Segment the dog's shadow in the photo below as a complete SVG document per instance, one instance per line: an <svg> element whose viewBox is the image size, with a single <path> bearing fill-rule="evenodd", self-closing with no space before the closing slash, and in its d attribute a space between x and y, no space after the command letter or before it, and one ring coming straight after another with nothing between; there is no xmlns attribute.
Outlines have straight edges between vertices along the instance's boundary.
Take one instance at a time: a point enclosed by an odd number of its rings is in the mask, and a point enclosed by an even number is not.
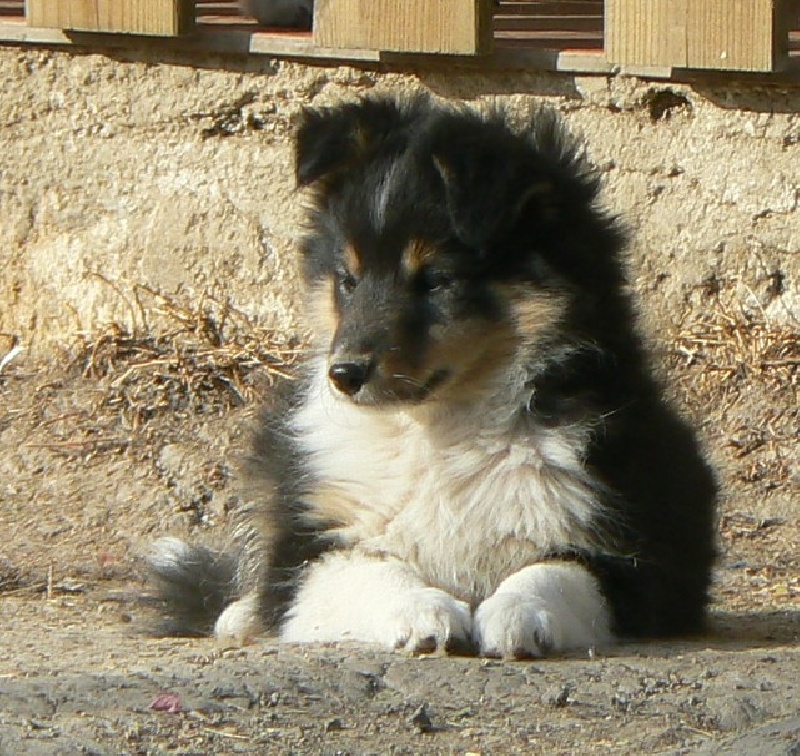
<svg viewBox="0 0 800 756"><path fill-rule="evenodd" d="M700 635L677 639L657 640L645 643L630 641L603 650L606 657L626 656L632 653L641 653L647 656L674 656L676 652L687 652L704 650L719 651L736 651L752 649L766 649L800 645L800 611L793 610L741 612L726 612L717 610L710 613L706 632Z"/></svg>
<svg viewBox="0 0 800 756"><path fill-rule="evenodd" d="M710 644L728 647L742 647L755 648L775 646L794 645L800 643L800 610L773 610L769 611L737 612L711 611L709 618L709 631L705 638Z"/></svg>

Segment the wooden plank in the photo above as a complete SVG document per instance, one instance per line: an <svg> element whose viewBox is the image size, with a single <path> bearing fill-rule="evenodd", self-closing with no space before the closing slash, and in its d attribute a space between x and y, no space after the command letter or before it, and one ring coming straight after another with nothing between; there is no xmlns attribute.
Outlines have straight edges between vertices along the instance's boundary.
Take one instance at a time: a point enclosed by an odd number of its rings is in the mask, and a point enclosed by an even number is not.
<svg viewBox="0 0 800 756"><path fill-rule="evenodd" d="M491 55L482 57L460 57L454 62L443 56L416 56L376 51L321 48L314 45L310 34L283 34L232 29L227 25L200 25L197 34L178 37L141 37L117 34L93 35L65 33L60 29L30 27L20 15L0 18L0 41L17 45L79 47L90 47L95 36L97 48L131 50L155 56L178 53L193 55L242 55L265 56L292 59L308 63L318 61L328 64L358 61L371 64L385 64L393 67L429 67L433 70L456 70L452 66L477 73L490 71L517 74L521 71L543 71L613 76L616 71L650 80L656 79L669 81L674 71L669 67L621 66L608 62L603 52L547 49L538 44L521 46L513 40L499 40ZM756 75L759 85L784 87L800 84L800 32L794 32L798 54L791 58L784 72L764 75L746 73L747 81L752 84ZM734 72L723 79L733 84L740 79Z"/></svg>
<svg viewBox="0 0 800 756"><path fill-rule="evenodd" d="M688 67L693 68L738 70L745 71L771 71L782 67L788 60L788 19L787 6L779 0L691 0L687 22L687 51Z"/></svg>
<svg viewBox="0 0 800 756"><path fill-rule="evenodd" d="M500 0L497 4L497 12L502 14L525 15L600 15L603 11L603 0Z"/></svg>
<svg viewBox="0 0 800 756"><path fill-rule="evenodd" d="M605 47L609 60L622 65L671 66L684 67L686 62L686 21L689 0L606 0L605 11Z"/></svg>
<svg viewBox="0 0 800 756"><path fill-rule="evenodd" d="M493 0L372 0L316 0L314 20L314 43L320 47L366 49L400 52L473 55L489 53L492 41L492 14Z"/></svg>
<svg viewBox="0 0 800 756"><path fill-rule="evenodd" d="M579 15L567 16L558 16L554 15L542 16L506 15L495 14L495 30L515 32L559 31L563 33L578 32L592 32L601 31L603 27L603 21L602 16Z"/></svg>
<svg viewBox="0 0 800 756"><path fill-rule="evenodd" d="M194 0L28 0L27 15L29 25L35 27L64 29L68 30L167 36L175 36L189 32L193 28L194 14Z"/></svg>
<svg viewBox="0 0 800 756"><path fill-rule="evenodd" d="M606 50L610 61L623 65L671 66L678 68L754 71L768 72L784 67L788 61L788 21L787 0L606 0Z"/></svg>

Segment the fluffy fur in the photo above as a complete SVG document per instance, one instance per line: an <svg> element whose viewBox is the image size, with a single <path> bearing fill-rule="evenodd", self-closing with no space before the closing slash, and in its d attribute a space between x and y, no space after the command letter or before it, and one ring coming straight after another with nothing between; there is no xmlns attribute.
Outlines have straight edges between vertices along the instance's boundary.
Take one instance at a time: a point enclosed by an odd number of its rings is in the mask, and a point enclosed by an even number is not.
<svg viewBox="0 0 800 756"><path fill-rule="evenodd" d="M713 556L713 480L691 432L666 404L646 365L620 269L623 236L616 222L597 207L598 179L554 113L542 109L521 130L510 127L503 112L484 114L419 97L404 101L375 98L306 113L296 138L297 183L310 189L309 227L302 249L313 343L303 379L292 384L285 412L265 414L251 468L263 495L242 515L235 535L240 549L235 559L166 538L155 544L151 561L179 630L216 629L218 636L240 640L269 628L290 642L359 640L419 651L451 647L491 656L525 657L605 643L616 637L667 636L701 629Z"/></svg>

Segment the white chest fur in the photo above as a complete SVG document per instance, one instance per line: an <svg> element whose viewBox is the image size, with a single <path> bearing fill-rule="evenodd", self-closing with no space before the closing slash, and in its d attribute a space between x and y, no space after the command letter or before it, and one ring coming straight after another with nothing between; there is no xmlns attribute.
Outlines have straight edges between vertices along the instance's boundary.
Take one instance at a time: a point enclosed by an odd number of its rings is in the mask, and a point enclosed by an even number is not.
<svg viewBox="0 0 800 756"><path fill-rule="evenodd" d="M338 523L337 534L344 545L378 554L390 554L412 565L427 582L475 605L491 593L504 578L538 559L546 551L567 546L582 547L594 543L594 523L599 506L596 484L582 463L587 431L579 427L548 429L535 424L525 406L530 397L523 380L510 377L489 400L469 407L443 408L434 404L400 410L362 408L331 393L321 365L307 400L293 420L294 431L307 454L317 484L309 502L314 519Z"/></svg>

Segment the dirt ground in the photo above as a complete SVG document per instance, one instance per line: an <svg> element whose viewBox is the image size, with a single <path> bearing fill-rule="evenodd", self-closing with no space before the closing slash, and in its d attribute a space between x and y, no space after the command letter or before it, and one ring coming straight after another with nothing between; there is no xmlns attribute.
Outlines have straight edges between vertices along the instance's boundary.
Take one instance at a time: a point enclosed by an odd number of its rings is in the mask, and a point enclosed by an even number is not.
<svg viewBox="0 0 800 756"><path fill-rule="evenodd" d="M168 532L217 541L240 498L235 465L246 444L256 402L293 360L292 344L276 355L251 340L223 335L206 309L193 319L175 305L185 337L127 334L115 329L82 338L47 363L0 348L0 592L0 754L415 753L677 753L800 754L800 524L800 466L798 408L800 352L797 328L772 326L719 307L706 309L721 316L688 324L661 339L656 360L665 366L674 397L698 426L720 476L719 558L709 634L701 639L601 649L595 657L515 662L434 656L417 658L361 647L289 647L267 639L242 649L219 649L211 639L160 639L145 633L156 609L137 573L136 555L149 538Z"/></svg>

